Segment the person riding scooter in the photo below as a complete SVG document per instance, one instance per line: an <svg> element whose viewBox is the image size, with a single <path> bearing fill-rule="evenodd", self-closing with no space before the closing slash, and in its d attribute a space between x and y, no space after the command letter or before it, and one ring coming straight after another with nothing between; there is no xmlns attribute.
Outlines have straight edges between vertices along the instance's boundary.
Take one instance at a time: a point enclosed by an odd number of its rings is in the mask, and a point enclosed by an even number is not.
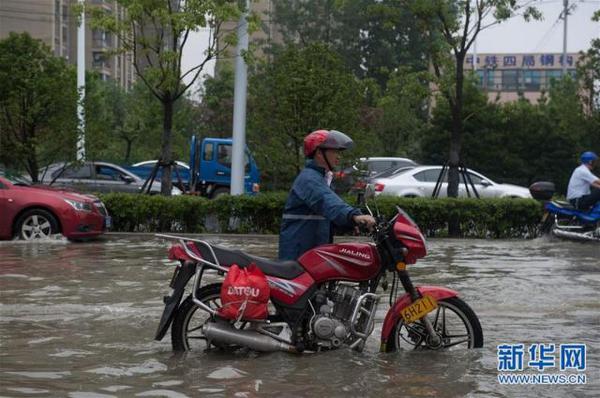
<svg viewBox="0 0 600 398"><path fill-rule="evenodd" d="M306 166L297 176L289 193L283 212L279 244L279 260L295 260L308 250L320 245L333 242L332 223L341 227L351 227L361 224L370 228L375 225L376 221L372 216L362 214L360 210L345 203L330 187L333 169L339 164L341 151L349 149L354 145L352 139L345 134L335 130L317 130L306 136L304 140L304 153L307 159Z"/></svg>
<svg viewBox="0 0 600 398"><path fill-rule="evenodd" d="M591 151L583 152L580 158L581 164L573 172L569 181L567 194L567 198L576 209L581 210L587 210L598 202L600 202L600 179L591 172L594 161L598 160L598 155Z"/></svg>

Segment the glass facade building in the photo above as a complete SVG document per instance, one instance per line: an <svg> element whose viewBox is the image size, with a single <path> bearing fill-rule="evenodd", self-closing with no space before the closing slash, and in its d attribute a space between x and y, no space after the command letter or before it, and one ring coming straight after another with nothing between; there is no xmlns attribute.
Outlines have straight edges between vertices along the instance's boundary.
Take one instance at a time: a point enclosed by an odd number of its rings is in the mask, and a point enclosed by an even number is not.
<svg viewBox="0 0 600 398"><path fill-rule="evenodd" d="M472 54L467 55L464 67L465 73L473 73L477 76L480 87L487 92L490 99L506 102L513 101L523 97L535 103L550 88L553 80L561 79L563 75L563 53L529 53L497 54L483 53L476 56ZM568 75L575 76L577 62L581 54L576 53L568 53L565 58L566 71Z"/></svg>

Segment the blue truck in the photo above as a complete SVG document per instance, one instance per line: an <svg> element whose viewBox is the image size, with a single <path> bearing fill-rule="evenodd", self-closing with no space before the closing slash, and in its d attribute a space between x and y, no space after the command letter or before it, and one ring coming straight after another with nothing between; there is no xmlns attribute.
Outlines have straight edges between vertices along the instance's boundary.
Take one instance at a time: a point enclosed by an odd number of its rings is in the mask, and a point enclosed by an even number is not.
<svg viewBox="0 0 600 398"><path fill-rule="evenodd" d="M230 193L231 177L232 139L220 138L206 138L199 140L196 136L192 136L190 147L190 160L189 164L177 161L176 168L172 168L172 180L182 191L211 198ZM258 167L248 148L246 148L244 160L245 174L245 194L256 195L260 189L260 176ZM126 168L144 179L149 178L156 163L156 159L135 164ZM157 181L161 179L161 170L159 169L156 176Z"/></svg>

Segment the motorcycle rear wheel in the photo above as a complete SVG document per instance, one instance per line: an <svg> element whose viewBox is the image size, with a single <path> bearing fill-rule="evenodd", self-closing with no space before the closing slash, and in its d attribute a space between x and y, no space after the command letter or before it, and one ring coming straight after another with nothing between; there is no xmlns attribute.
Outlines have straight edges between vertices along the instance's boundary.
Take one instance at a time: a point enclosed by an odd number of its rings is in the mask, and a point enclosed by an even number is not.
<svg viewBox="0 0 600 398"><path fill-rule="evenodd" d="M544 216L544 221L540 223L539 228L541 235L546 235L551 234L551 232L555 225L555 220L556 218L554 214L548 214Z"/></svg>
<svg viewBox="0 0 600 398"><path fill-rule="evenodd" d="M386 347L388 352L395 351L402 348L409 349L438 349L465 348L479 348L483 346L483 335L480 323L474 312L464 301L457 297L452 297L438 301L438 308L427 315L435 330L442 339L442 345L438 347L431 346L427 340L428 334L422 322L419 321L406 325L401 317L397 322Z"/></svg>
<svg viewBox="0 0 600 398"><path fill-rule="evenodd" d="M203 310L198 311L200 307L195 304L190 294L178 308L174 318L171 331L172 345L174 351L202 351L208 348L207 340L203 334L202 327L206 321L210 318L210 314ZM197 297L200 301L212 308L217 310L221 305L220 295L221 283L204 286L198 290Z"/></svg>

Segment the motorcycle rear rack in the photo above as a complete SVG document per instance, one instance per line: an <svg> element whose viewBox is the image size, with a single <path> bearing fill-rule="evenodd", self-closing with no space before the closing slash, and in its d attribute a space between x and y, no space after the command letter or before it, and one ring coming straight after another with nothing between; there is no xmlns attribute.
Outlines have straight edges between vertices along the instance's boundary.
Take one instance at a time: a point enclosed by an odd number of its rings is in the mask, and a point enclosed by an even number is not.
<svg viewBox="0 0 600 398"><path fill-rule="evenodd" d="M178 236L165 234L156 234L155 236L169 239L178 240L181 244L181 246L187 255L194 260L201 264L200 267L197 267L195 272L192 293L193 302L201 308L209 313L213 316L217 314L217 311L211 308L198 299L196 295L201 283L201 276L205 268L212 268L224 273L228 273L229 269L221 265L216 256L212 247L208 242L201 240ZM207 247L211 254L215 262L211 262L195 254L185 243L186 241L198 243Z"/></svg>

